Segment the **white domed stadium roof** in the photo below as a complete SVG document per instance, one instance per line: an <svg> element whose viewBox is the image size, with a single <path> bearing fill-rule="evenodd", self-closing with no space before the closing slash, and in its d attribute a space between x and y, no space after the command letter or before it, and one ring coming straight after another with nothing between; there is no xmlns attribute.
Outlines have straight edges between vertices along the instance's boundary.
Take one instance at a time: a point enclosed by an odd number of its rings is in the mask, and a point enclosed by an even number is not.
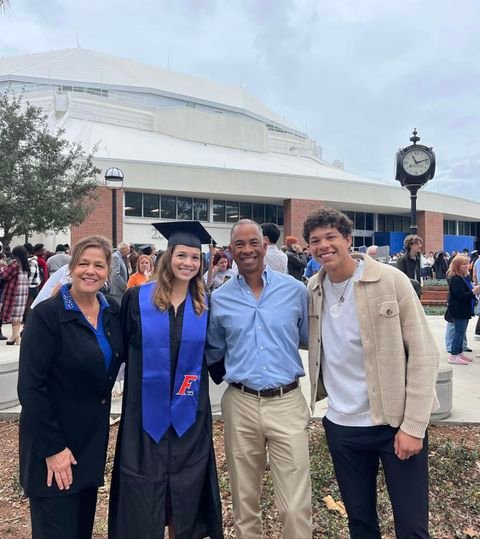
<svg viewBox="0 0 480 539"><path fill-rule="evenodd" d="M189 101L236 112L273 124L295 129L281 117L240 87L222 85L203 78L191 76L130 60L116 57L83 48L75 48L55 51L0 58L0 81L13 81L49 84L87 84L104 88L154 94Z"/></svg>

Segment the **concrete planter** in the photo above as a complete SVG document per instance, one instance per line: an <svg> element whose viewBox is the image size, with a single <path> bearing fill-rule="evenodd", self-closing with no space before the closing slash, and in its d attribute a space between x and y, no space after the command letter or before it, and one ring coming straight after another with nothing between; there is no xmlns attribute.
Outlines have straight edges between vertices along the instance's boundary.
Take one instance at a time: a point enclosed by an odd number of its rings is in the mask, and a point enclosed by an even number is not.
<svg viewBox="0 0 480 539"><path fill-rule="evenodd" d="M446 306L448 297L448 287L442 286L422 286L422 292L421 301L422 305L435 306Z"/></svg>
<svg viewBox="0 0 480 539"><path fill-rule="evenodd" d="M433 422L444 419L450 416L452 410L453 400L453 370L451 366L442 366L439 370L436 385L436 391L438 400L440 404L439 409L433 412L430 418Z"/></svg>
<svg viewBox="0 0 480 539"><path fill-rule="evenodd" d="M17 388L18 374L18 346L12 346L13 350L8 353L2 353L0 360L0 410L4 410L12 407L18 404Z"/></svg>

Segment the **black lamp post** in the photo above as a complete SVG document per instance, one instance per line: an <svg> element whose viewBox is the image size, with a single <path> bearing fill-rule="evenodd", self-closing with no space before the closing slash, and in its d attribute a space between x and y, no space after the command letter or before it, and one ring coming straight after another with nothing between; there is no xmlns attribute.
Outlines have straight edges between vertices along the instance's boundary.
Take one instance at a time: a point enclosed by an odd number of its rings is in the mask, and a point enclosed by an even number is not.
<svg viewBox="0 0 480 539"><path fill-rule="evenodd" d="M411 205L411 215L410 234L417 234L416 211L417 193L428 181L434 177L436 164L436 159L432 147L417 144L420 139L417 135L417 130L413 129L413 135L410 140L413 144L405 148L400 148L396 155L396 175L395 179L400 182L402 186L406 188L410 191Z"/></svg>
<svg viewBox="0 0 480 539"><path fill-rule="evenodd" d="M112 244L115 249L117 242L117 203L116 192L123 188L124 175L121 169L115 167L111 167L106 171L105 176L105 184L107 188L111 190L112 194Z"/></svg>

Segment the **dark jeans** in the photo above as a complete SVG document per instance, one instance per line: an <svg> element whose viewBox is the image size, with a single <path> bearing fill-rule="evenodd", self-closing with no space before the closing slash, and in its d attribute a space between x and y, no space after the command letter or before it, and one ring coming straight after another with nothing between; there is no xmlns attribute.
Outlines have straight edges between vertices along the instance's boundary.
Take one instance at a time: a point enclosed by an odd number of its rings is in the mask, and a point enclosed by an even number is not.
<svg viewBox="0 0 480 539"><path fill-rule="evenodd" d="M32 526L32 539L91 539L93 529L97 497L97 488L89 488L72 495L45 497L30 497L30 507Z"/></svg>
<svg viewBox="0 0 480 539"><path fill-rule="evenodd" d="M454 333L451 350L452 355L457 355L463 353L463 343L468 325L469 319L453 319L454 327Z"/></svg>
<svg viewBox="0 0 480 539"><path fill-rule="evenodd" d="M428 442L426 435L421 453L406 460L401 460L394 454L394 438L398 430L389 426L355 427L339 426L324 418L323 423L340 490L348 515L350 535L352 539L381 539L376 506L377 502L377 478L380 460L383 467L388 491L392 506L397 539L429 539L428 524Z"/></svg>

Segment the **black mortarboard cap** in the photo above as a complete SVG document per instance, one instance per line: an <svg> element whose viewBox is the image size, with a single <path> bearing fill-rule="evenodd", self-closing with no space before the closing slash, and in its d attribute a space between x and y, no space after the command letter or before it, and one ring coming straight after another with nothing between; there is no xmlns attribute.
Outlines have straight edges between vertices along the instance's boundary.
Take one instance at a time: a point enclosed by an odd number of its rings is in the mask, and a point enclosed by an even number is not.
<svg viewBox="0 0 480 539"><path fill-rule="evenodd" d="M168 247L179 245L183 245L192 247L196 247L200 249L202 244L216 244L212 237L199 221L176 221L172 222L163 222L152 224L168 241Z"/></svg>

